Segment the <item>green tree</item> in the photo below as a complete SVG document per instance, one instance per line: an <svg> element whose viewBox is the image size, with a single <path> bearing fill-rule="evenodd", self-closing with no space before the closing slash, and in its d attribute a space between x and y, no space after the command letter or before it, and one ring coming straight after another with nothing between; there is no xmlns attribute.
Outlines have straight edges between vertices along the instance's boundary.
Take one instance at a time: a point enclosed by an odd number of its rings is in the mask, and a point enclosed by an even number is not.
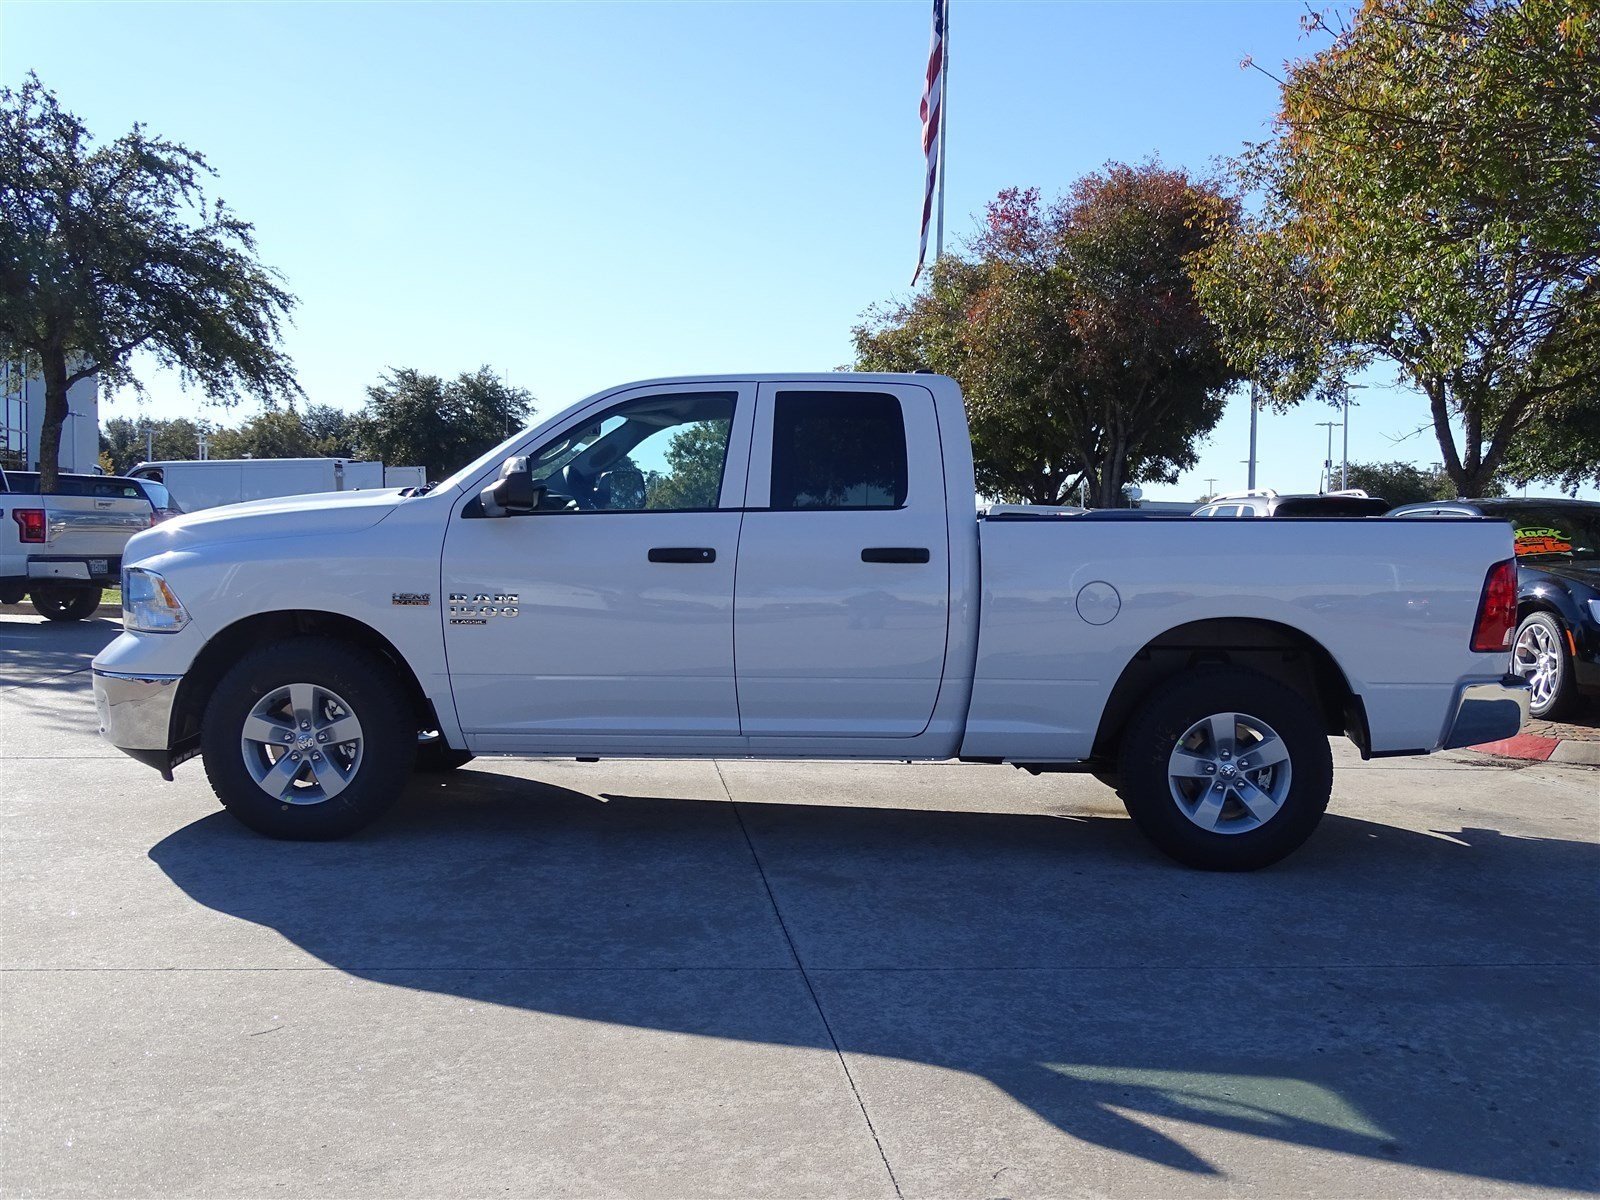
<svg viewBox="0 0 1600 1200"><path fill-rule="evenodd" d="M115 417L103 422L100 440L102 450L108 454L117 473L124 473L150 458L157 460L184 460L198 458L201 435L211 437L217 429L211 422L197 422L187 418L161 419ZM154 456L147 454L147 430L154 450Z"/></svg>
<svg viewBox="0 0 1600 1200"><path fill-rule="evenodd" d="M1592 0L1368 0L1346 26L1313 17L1310 24L1333 39L1324 51L1290 67L1282 84L1276 137L1246 153L1238 165L1243 186L1260 194L1261 208L1234 236L1201 253L1197 274L1202 299L1226 335L1236 362L1284 404L1320 389L1329 398L1353 366L1386 358L1426 396L1446 473L1461 495L1481 495L1504 465L1525 473L1557 469L1548 451L1563 443L1569 423L1593 430L1600 399L1600 10ZM1600 454L1564 472L1567 482L1600 481Z"/></svg>
<svg viewBox="0 0 1600 1200"><path fill-rule="evenodd" d="M903 304L872 310L854 332L857 368L867 370L933 369L956 377L966 394L980 491L997 499L1045 504L1067 504L1085 480L1092 505L1124 507L1124 486L1136 480L1170 482L1196 461L1196 441L1219 421L1227 391L1240 377L1225 358L1217 331L1195 300L1188 259L1231 228L1233 206L1211 185L1153 163L1136 166L1114 164L1081 180L1055 205L1042 206L1036 190L1007 189L988 207L986 223L961 255L948 255L934 266L929 287Z"/></svg>
<svg viewBox="0 0 1600 1200"><path fill-rule="evenodd" d="M667 470L661 473L651 472L645 478L645 508L660 509L716 507L719 496L729 429L727 421L701 421L693 423L674 433L664 454Z"/></svg>
<svg viewBox="0 0 1600 1200"><path fill-rule="evenodd" d="M1442 466L1424 468L1402 461L1381 463L1350 463L1348 476L1350 486L1364 490L1370 495L1384 498L1395 506L1432 500L1453 499L1460 497L1458 489ZM1498 482L1491 481L1484 490L1474 493L1474 497L1503 495L1504 489Z"/></svg>
<svg viewBox="0 0 1600 1200"><path fill-rule="evenodd" d="M532 397L526 390L507 385L487 365L449 381L408 368L391 370L367 391L368 404L352 423L351 434L362 455L393 465L425 465L430 479L442 478L493 447L528 422L534 410Z"/></svg>
<svg viewBox="0 0 1600 1200"><path fill-rule="evenodd" d="M350 458L358 457L355 450L355 418L353 414L329 404L311 404L298 411L313 455L327 457Z"/></svg>
<svg viewBox="0 0 1600 1200"><path fill-rule="evenodd" d="M94 147L85 127L31 74L18 90L0 89L0 340L12 353L29 352L41 363L46 395L40 434L41 487L54 491L69 386L94 374L107 386L140 386L129 365L132 354L141 350L216 402L230 403L242 392L266 397L298 391L290 362L279 347L281 322L295 303L276 274L257 261L253 226L206 196L202 183L212 173L202 155L136 126L111 144Z"/></svg>
<svg viewBox="0 0 1600 1200"><path fill-rule="evenodd" d="M292 405L281 409L270 409L246 420L234 428L220 428L208 437L208 457L215 459L231 459L252 458L260 459L320 457L300 413Z"/></svg>

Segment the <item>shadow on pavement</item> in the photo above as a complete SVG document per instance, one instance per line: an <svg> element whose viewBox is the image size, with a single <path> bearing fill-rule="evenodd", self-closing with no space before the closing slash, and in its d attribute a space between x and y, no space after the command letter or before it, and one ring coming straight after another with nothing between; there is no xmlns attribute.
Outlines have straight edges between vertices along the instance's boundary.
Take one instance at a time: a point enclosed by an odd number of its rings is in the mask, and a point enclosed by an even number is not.
<svg viewBox="0 0 1600 1200"><path fill-rule="evenodd" d="M0 692L73 672L86 672L93 657L122 632L120 619L94 618L79 622L47 622L0 615Z"/></svg>
<svg viewBox="0 0 1600 1200"><path fill-rule="evenodd" d="M154 846L149 857L201 905L274 930L327 964L363 978L534 1011L711 1037L839 1049L864 1073L867 1106L894 1105L939 1076L883 1074L925 1065L987 1079L1063 1132L1122 1153L1202 1175L1219 1169L1153 1124L1173 1120L1295 1145L1529 1185L1592 1191L1600 1181L1594 1129L1600 1106L1595 1020L1596 845L1467 829L1433 836L1331 815L1309 848L1275 869L1242 877L1185 872L1152 857L1126 820L598 795L470 770L416 786L392 817L356 840L325 844L274 843L247 833L222 812L190 824ZM827 1019L797 1021L770 989L797 986L796 955Z"/></svg>

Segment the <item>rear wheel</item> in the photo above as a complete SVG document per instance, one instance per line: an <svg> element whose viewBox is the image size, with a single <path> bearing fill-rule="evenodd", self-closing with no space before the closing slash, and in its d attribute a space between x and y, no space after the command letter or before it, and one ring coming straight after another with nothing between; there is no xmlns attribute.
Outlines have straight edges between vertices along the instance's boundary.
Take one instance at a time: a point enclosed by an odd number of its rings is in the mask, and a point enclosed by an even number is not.
<svg viewBox="0 0 1600 1200"><path fill-rule="evenodd" d="M98 609L101 595L99 587L90 586L48 586L30 591L30 599L33 607L39 614L52 621L76 621L86 619Z"/></svg>
<svg viewBox="0 0 1600 1200"><path fill-rule="evenodd" d="M1218 666L1195 669L1171 682L1139 707L1124 732L1120 758L1121 794L1129 814L1160 850L1186 865L1215 870L1251 870L1274 863L1304 844L1322 817L1331 794L1332 768L1330 747L1315 707L1300 693L1268 677L1241 668Z"/></svg>
<svg viewBox="0 0 1600 1200"><path fill-rule="evenodd" d="M1535 612L1528 615L1519 626L1513 643L1512 666L1514 673L1528 681L1530 688L1530 714L1539 718L1556 718L1568 712L1575 702L1577 689L1564 630L1558 620L1549 613Z"/></svg>
<svg viewBox="0 0 1600 1200"><path fill-rule="evenodd" d="M223 805L246 826L267 836L298 840L330 839L353 833L379 817L399 798L409 777L416 750L415 718L392 671L382 660L357 647L329 638L299 637L264 645L244 657L220 680L207 705L200 739L207 776Z"/></svg>

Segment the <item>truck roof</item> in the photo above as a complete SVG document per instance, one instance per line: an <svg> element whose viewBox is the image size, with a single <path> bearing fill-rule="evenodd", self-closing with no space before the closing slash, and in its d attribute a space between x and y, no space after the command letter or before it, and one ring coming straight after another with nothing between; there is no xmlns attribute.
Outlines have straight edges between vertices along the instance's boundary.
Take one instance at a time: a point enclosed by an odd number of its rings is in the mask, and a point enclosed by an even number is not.
<svg viewBox="0 0 1600 1200"><path fill-rule="evenodd" d="M772 382L795 383L870 383L927 384L934 381L955 383L950 377L930 372L891 372L800 371L691 375L651 378L632 381L615 387L604 389L605 393L649 386L703 383L751 383Z"/></svg>

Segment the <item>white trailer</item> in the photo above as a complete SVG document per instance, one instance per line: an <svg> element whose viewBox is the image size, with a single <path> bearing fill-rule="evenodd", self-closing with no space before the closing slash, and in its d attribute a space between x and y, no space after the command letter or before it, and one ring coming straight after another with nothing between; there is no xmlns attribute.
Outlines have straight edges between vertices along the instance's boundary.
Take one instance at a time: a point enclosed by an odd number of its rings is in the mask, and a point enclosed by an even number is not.
<svg viewBox="0 0 1600 1200"><path fill-rule="evenodd" d="M385 466L384 471L384 486L392 488L416 488L425 486L427 482L425 466Z"/></svg>
<svg viewBox="0 0 1600 1200"><path fill-rule="evenodd" d="M179 510L190 512L252 500L343 491L376 490L386 487L384 464L336 458L297 458L293 459L238 459L170 460L142 463L129 473L133 477L163 482Z"/></svg>

